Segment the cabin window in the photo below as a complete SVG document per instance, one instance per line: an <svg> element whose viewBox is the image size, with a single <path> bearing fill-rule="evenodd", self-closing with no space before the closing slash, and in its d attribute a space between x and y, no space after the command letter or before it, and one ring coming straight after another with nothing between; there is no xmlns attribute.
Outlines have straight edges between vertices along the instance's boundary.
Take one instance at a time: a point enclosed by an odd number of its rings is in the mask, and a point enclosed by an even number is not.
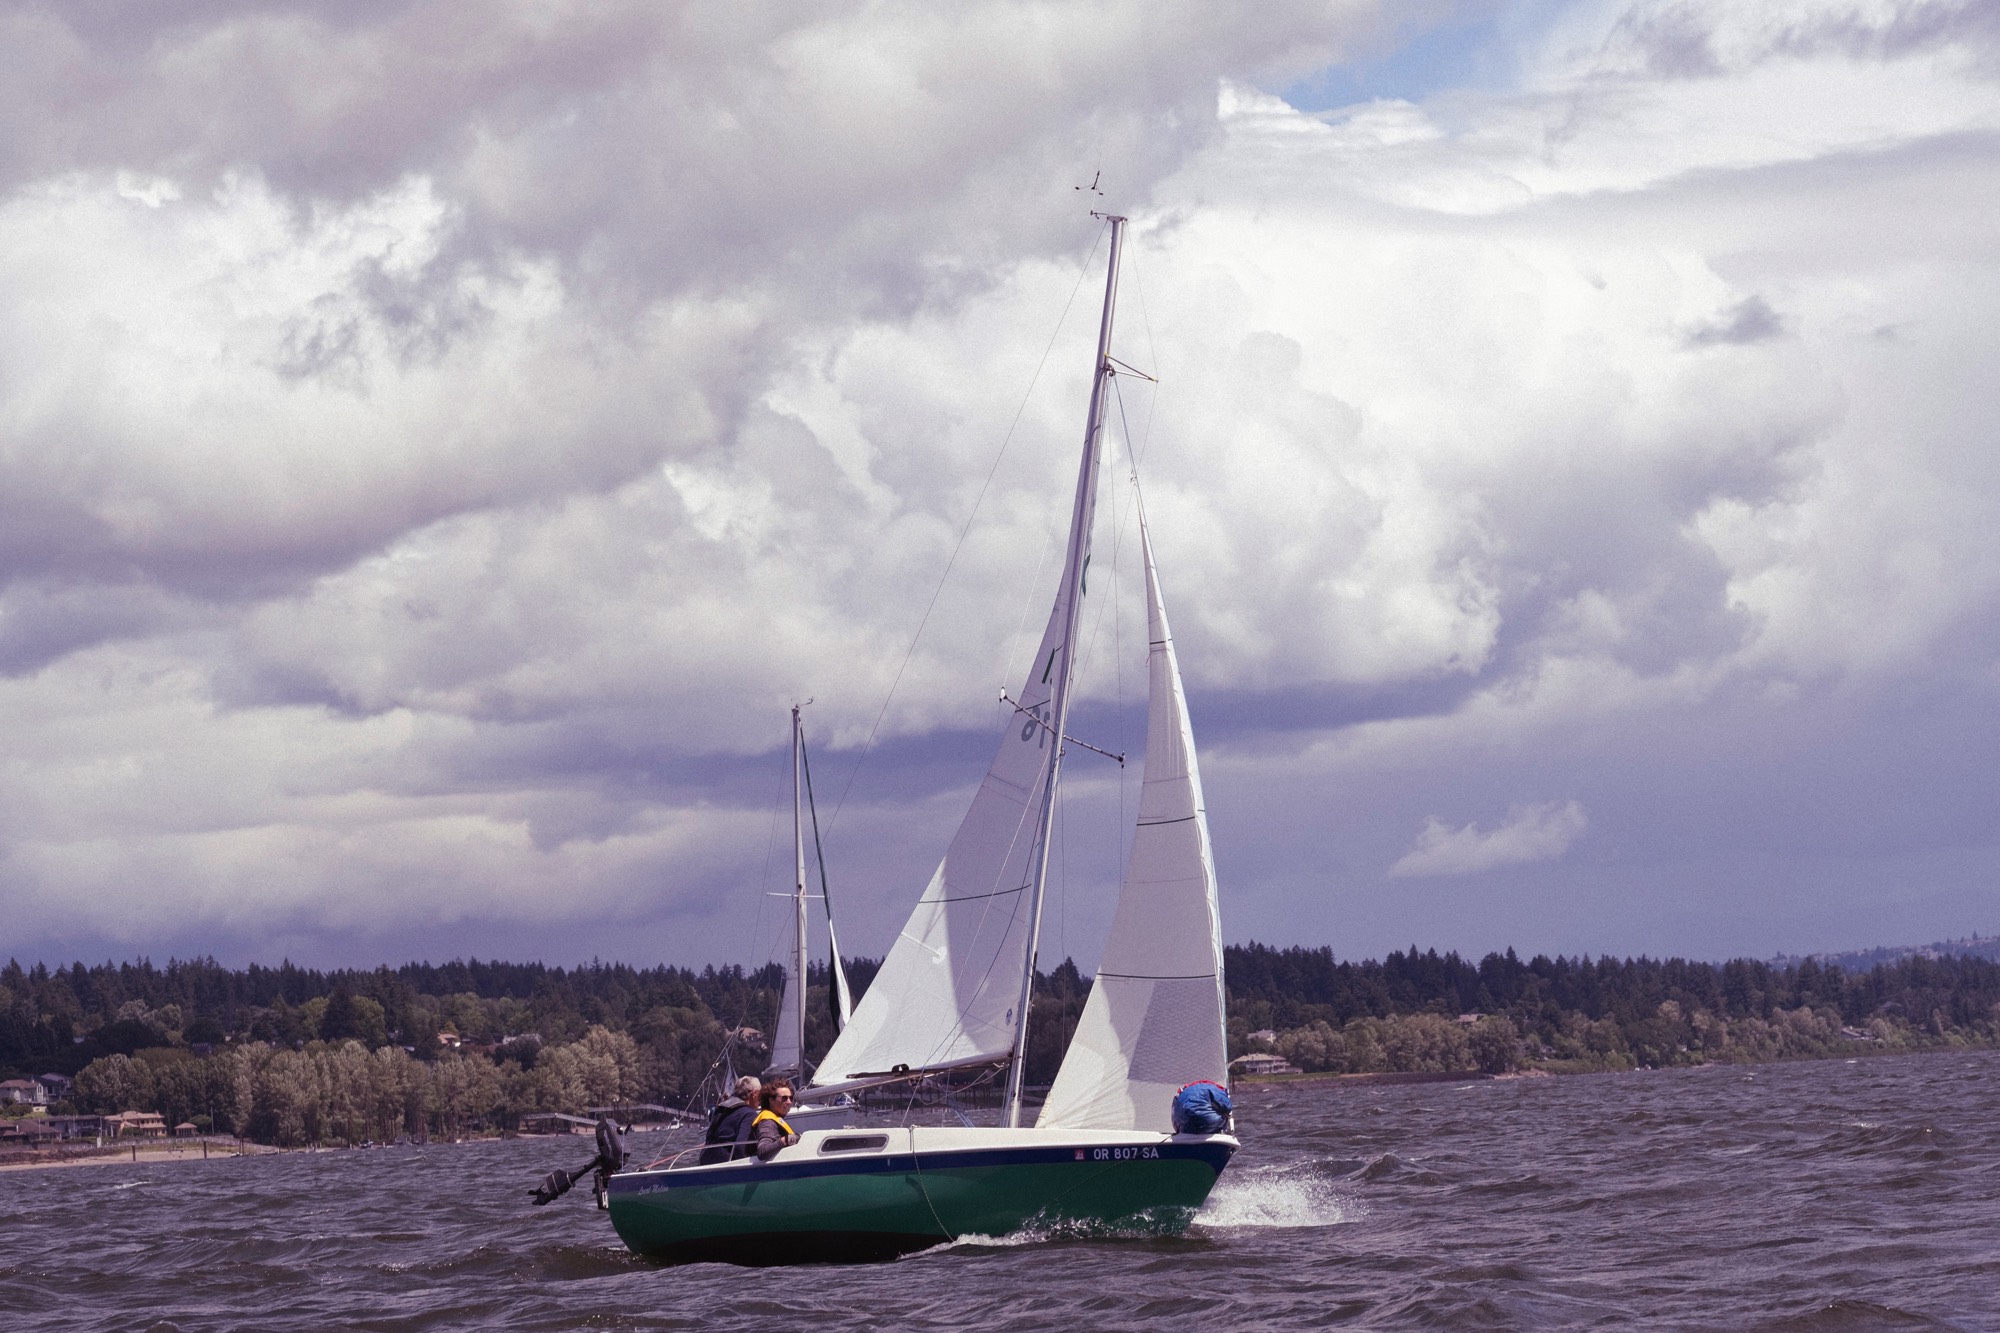
<svg viewBox="0 0 2000 1333"><path fill-rule="evenodd" d="M823 1140L820 1149L821 1155L884 1150L888 1141L888 1134L833 1136Z"/></svg>

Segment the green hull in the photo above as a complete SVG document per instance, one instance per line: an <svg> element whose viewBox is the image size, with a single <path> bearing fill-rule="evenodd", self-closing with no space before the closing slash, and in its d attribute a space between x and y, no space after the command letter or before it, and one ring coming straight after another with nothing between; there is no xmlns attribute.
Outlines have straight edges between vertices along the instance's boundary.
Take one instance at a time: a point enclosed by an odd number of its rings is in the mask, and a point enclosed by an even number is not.
<svg viewBox="0 0 2000 1333"><path fill-rule="evenodd" d="M954 1144L952 1131L903 1131L890 1151L855 1157L815 1156L814 1138L769 1163L749 1161L689 1170L639 1172L613 1177L610 1198L611 1220L629 1249L666 1261L716 1260L757 1264L888 1258L969 1236L999 1236L1035 1229L1162 1233L1179 1232L1205 1199L1236 1146L1226 1137L1171 1139L1145 1135L1060 1135L1023 1131L968 1131Z"/></svg>

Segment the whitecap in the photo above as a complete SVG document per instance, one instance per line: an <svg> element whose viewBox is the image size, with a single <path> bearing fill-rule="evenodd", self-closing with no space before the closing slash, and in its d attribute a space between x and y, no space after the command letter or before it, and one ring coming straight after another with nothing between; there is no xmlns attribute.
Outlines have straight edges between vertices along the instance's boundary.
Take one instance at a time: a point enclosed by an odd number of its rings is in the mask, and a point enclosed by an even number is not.
<svg viewBox="0 0 2000 1333"><path fill-rule="evenodd" d="M1199 1227L1222 1229L1266 1227L1296 1228L1338 1225L1360 1220L1363 1210L1357 1202L1345 1196L1334 1183L1297 1169L1280 1168L1227 1174L1219 1182L1194 1220Z"/></svg>

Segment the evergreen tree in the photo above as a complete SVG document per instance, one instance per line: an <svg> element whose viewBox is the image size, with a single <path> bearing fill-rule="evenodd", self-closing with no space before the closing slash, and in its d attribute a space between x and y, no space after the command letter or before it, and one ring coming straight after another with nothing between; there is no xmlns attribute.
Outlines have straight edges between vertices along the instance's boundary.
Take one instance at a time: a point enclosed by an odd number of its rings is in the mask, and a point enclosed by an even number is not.
<svg viewBox="0 0 2000 1333"><path fill-rule="evenodd" d="M359 1015L352 992L344 981L335 984L328 998L327 1006L320 1023L319 1039L330 1043L361 1038L363 1034Z"/></svg>

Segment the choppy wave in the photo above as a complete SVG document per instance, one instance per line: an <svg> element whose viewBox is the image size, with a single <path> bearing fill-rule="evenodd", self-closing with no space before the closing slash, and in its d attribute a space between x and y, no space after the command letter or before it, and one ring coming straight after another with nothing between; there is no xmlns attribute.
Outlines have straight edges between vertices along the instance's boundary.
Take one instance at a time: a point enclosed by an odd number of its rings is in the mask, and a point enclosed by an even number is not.
<svg viewBox="0 0 2000 1333"><path fill-rule="evenodd" d="M1182 1235L1176 1218L1115 1231L1060 1226L965 1240L885 1265L753 1272L708 1264L665 1270L625 1253L584 1192L542 1210L526 1206L526 1187L575 1149L548 1140L170 1163L124 1163L0 1176L0 1288L17 1323L48 1333L106 1329L228 1330L641 1329L1148 1328L1189 1319L1227 1327L1360 1326L1529 1330L1661 1326L1839 1333L1868 1329L2000 1328L2000 1265L1993 1241L2000 1210L2000 1052L1454 1085L1259 1091L1240 1100L1242 1151ZM636 1152L669 1145L640 1135Z"/></svg>

